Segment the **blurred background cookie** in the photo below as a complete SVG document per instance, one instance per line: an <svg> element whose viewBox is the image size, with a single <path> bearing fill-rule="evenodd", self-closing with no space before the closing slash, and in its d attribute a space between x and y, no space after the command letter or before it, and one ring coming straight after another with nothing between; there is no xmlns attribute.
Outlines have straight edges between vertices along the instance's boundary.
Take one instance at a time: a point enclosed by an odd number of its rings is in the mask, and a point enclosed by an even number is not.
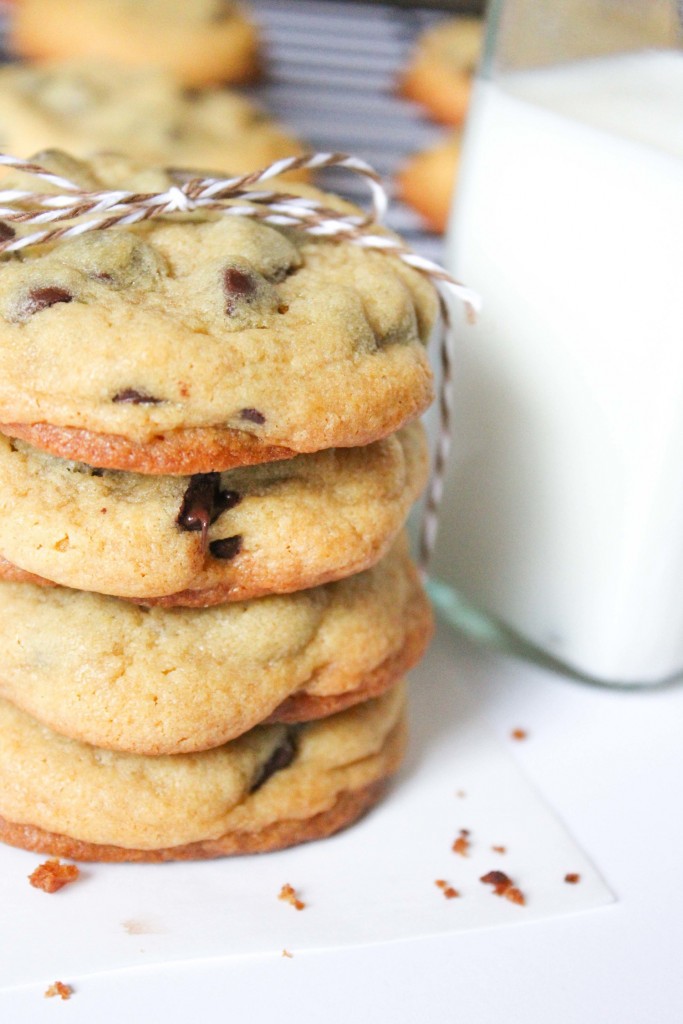
<svg viewBox="0 0 683 1024"><path fill-rule="evenodd" d="M110 59L135 66L164 68L186 86L199 86L224 82L243 82L253 80L259 73L259 42L257 30L240 6L227 0L23 0L14 6L10 34L10 45L17 55L32 59L85 57Z"/></svg>
<svg viewBox="0 0 683 1024"><path fill-rule="evenodd" d="M446 230L454 189L460 154L461 139L459 133L454 133L445 141L429 149L413 155L400 170L396 178L397 193L401 200L416 209L422 216L426 224L435 232L442 233Z"/></svg>
<svg viewBox="0 0 683 1024"><path fill-rule="evenodd" d="M456 126L462 124L466 114L470 97L472 78L479 58L483 35L483 21L475 18L459 18L430 27L420 38L414 52L410 66L400 80L400 90L403 95L424 105L435 119Z"/></svg>
<svg viewBox="0 0 683 1024"><path fill-rule="evenodd" d="M36 65L10 65L0 68L0 148L19 156L50 148L61 148L77 156L87 156L102 150L124 152L135 161L236 173L257 169L280 158L301 153L303 147L251 101L233 91L211 88L202 91L185 89L167 73L151 68L134 68L112 62L80 59Z"/></svg>

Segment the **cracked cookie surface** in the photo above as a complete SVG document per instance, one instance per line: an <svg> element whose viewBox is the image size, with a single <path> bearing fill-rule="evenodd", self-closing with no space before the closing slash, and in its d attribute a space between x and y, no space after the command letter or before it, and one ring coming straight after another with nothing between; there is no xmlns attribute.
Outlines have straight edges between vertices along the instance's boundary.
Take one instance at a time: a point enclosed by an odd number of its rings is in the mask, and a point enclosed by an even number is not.
<svg viewBox="0 0 683 1024"><path fill-rule="evenodd" d="M387 557L367 572L308 591L205 609L144 609L119 600L71 590L38 588L28 584L0 584L0 643L4 652L0 675L0 694L54 730L97 746L152 755L202 750L225 743L267 719L294 722L324 716L383 692L419 660L431 636L432 618L428 602L401 540Z"/></svg>
<svg viewBox="0 0 683 1024"><path fill-rule="evenodd" d="M380 796L383 781L398 768L405 744L405 689L401 683L383 696L324 720L296 727L260 726L228 744L202 753L151 758L105 751L56 735L7 702L0 703L0 838L14 845L84 860L161 860L194 858L268 850L327 835L353 820Z"/></svg>
<svg viewBox="0 0 683 1024"><path fill-rule="evenodd" d="M178 215L32 247L0 262L0 419L2 431L55 454L100 467L164 474L211 472L329 448L362 446L390 434L422 412L431 399L432 383L425 347L436 313L436 293L431 283L396 258L343 242L314 238L294 229L274 228L244 217L207 213ZM88 188L124 185L141 190L168 187L169 179L157 171L133 173L122 158L102 156L92 166L58 155L42 154L40 161ZM296 182L286 187L346 213L356 208Z"/></svg>
<svg viewBox="0 0 683 1024"><path fill-rule="evenodd" d="M161 477L102 470L56 458L0 435L0 556L0 578L46 582L158 604L201 606L308 588L364 570L385 555L425 482L428 465L423 427L414 422L396 435L362 448L328 450L283 461L193 477Z"/></svg>

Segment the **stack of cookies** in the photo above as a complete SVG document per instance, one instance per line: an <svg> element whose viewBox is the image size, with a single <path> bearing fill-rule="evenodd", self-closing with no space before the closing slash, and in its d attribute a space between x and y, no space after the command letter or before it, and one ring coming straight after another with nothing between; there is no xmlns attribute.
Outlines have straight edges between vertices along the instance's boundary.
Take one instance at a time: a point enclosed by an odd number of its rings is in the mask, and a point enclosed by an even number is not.
<svg viewBox="0 0 683 1024"><path fill-rule="evenodd" d="M427 460L419 414L431 400L431 378L424 347L437 311L433 285L395 257L244 217L194 212L86 233L0 257L0 634L4 654L0 685L0 839L25 848L88 860L168 860L274 849L331 834L374 804L400 761L405 741L404 674L424 652L431 630L431 613L401 531L409 509L426 482ZM109 155L87 163L53 152L41 161L85 188L166 189L168 175ZM34 229L2 222L2 238ZM349 204L325 195L325 206L349 213ZM20 183L35 192L35 178Z"/></svg>

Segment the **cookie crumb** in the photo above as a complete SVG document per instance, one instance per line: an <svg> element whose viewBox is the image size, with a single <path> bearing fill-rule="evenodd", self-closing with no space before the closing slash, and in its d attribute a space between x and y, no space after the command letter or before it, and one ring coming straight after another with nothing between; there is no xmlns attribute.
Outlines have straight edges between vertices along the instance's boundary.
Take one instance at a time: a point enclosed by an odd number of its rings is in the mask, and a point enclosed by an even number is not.
<svg viewBox="0 0 683 1024"><path fill-rule="evenodd" d="M64 864L56 858L48 860L37 867L28 878L31 885L48 893L55 893L65 886L77 880L80 875L80 869L74 864Z"/></svg>
<svg viewBox="0 0 683 1024"><path fill-rule="evenodd" d="M459 835L452 844L452 851L464 857L467 857L471 845L469 839L470 831L467 829L461 829Z"/></svg>
<svg viewBox="0 0 683 1024"><path fill-rule="evenodd" d="M282 957L287 958L293 958L293 954L289 951L287 949L283 949L282 952Z"/></svg>
<svg viewBox="0 0 683 1024"><path fill-rule="evenodd" d="M460 895L459 891L454 888L444 879L439 879L435 881L435 885L442 891L445 898L448 899L458 898Z"/></svg>
<svg viewBox="0 0 683 1024"><path fill-rule="evenodd" d="M526 900L523 894L519 888L514 886L510 886L503 893L504 897L514 903L521 906L525 905Z"/></svg>
<svg viewBox="0 0 683 1024"><path fill-rule="evenodd" d="M506 847L501 845L493 845L491 848L494 853L504 854L508 851Z"/></svg>
<svg viewBox="0 0 683 1024"><path fill-rule="evenodd" d="M57 981L49 986L44 994L46 998L50 998L58 996L63 1000L67 1000L71 997L73 990L71 986L60 981Z"/></svg>
<svg viewBox="0 0 683 1024"><path fill-rule="evenodd" d="M511 731L511 737L518 741L522 741L528 738L528 732L521 728L516 728Z"/></svg>
<svg viewBox="0 0 683 1024"><path fill-rule="evenodd" d="M567 873L564 878L564 882L571 884L575 884L579 883L581 878L580 874L576 873Z"/></svg>
<svg viewBox="0 0 683 1024"><path fill-rule="evenodd" d="M296 891L288 882L282 886L278 899L285 901L294 906L297 911L300 911L304 909L306 905L298 896Z"/></svg>
<svg viewBox="0 0 683 1024"><path fill-rule="evenodd" d="M455 797L461 798L461 799L466 797L466 792L463 790L457 790L455 795L457 796Z"/></svg>
<svg viewBox="0 0 683 1024"><path fill-rule="evenodd" d="M480 878L481 883L492 885L494 894L505 898L518 905L525 905L526 900L524 895L521 891L505 873L498 870L492 870Z"/></svg>

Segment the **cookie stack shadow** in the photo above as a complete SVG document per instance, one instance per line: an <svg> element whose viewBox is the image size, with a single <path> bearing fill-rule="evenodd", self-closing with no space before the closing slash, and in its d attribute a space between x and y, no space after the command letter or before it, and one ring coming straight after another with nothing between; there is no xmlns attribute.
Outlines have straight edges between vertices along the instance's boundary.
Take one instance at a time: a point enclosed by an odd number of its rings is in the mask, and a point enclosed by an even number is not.
<svg viewBox="0 0 683 1024"><path fill-rule="evenodd" d="M20 847L83 860L156 861L266 851L329 835L356 819L375 803L400 763L406 739L404 674L421 658L431 635L432 615L403 532L409 509L426 484L428 462L424 432L416 417L432 397L424 346L436 311L431 285L392 257L243 220L208 215L112 229L27 249L22 261L0 266L0 570L0 839Z"/></svg>

